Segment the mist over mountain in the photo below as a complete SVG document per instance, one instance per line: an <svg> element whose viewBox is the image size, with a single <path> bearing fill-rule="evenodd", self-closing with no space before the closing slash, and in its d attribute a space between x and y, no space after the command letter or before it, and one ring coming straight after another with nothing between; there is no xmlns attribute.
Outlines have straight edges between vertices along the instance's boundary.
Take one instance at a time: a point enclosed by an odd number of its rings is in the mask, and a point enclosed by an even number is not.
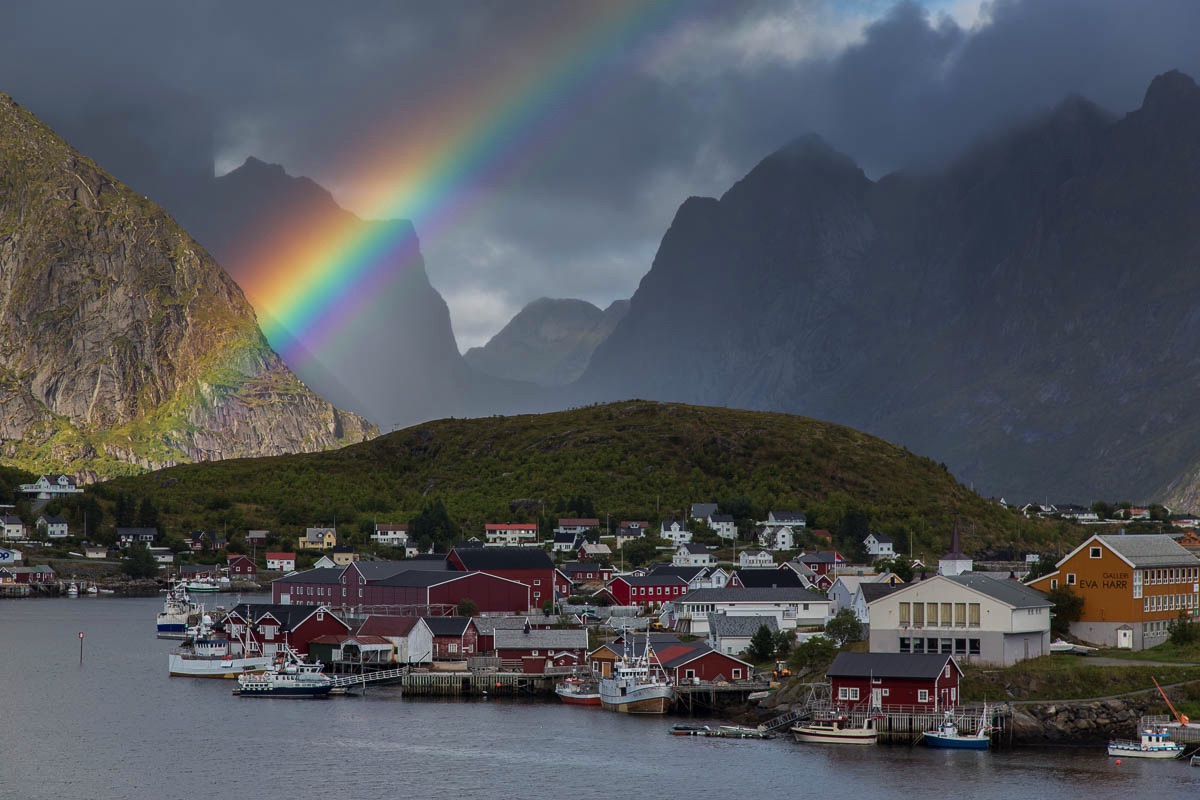
<svg viewBox="0 0 1200 800"><path fill-rule="evenodd" d="M1197 369L1200 352L1200 224L1200 91L1189 77L1173 71L1153 80L1139 109L1119 118L1079 98L1069 98L1051 112L981 142L939 171L892 174L873 182L847 157L816 137L806 136L765 159L719 199L692 197L681 206L622 322L596 350L575 389L579 401L632 396L798 413L860 428L936 458L979 490L1018 498L1158 498L1180 475L1195 475L1200 442ZM1169 497L1196 497L1186 478Z"/></svg>
<svg viewBox="0 0 1200 800"><path fill-rule="evenodd" d="M362 418L334 407L302 385L266 343L242 291L202 248L159 207L114 179L5 95L0 95L0 450L6 462L36 471L67 471L82 477L108 476L184 462L321 450L370 438L379 432Z"/></svg>
<svg viewBox="0 0 1200 800"><path fill-rule="evenodd" d="M546 387L567 385L581 376L594 350L612 331L628 311L628 301L616 301L603 310L583 300L541 298L528 304L498 333L482 347L471 348L464 355L467 363L480 372L492 376L530 382Z"/></svg>

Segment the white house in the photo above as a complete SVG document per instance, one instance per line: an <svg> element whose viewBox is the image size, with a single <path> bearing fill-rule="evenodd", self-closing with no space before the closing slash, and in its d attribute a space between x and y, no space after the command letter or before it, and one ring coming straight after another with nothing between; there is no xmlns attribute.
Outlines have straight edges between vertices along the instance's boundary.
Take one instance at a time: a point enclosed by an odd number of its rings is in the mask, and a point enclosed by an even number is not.
<svg viewBox="0 0 1200 800"><path fill-rule="evenodd" d="M869 533L864 540L864 546L867 552L875 560L886 558L891 558L895 556L893 541L890 537L879 533Z"/></svg>
<svg viewBox="0 0 1200 800"><path fill-rule="evenodd" d="M561 518L557 520L557 526L553 532L557 533L581 535L590 530L595 530L599 528L599 518Z"/></svg>
<svg viewBox="0 0 1200 800"><path fill-rule="evenodd" d="M713 650L730 655L736 655L747 650L751 640L761 626L765 625L773 635L780 630L775 616L730 616L725 614L711 613L708 618L709 635L708 644Z"/></svg>
<svg viewBox="0 0 1200 800"><path fill-rule="evenodd" d="M266 566L267 570L286 573L295 571L296 567L296 554L293 552L268 552L266 555Z"/></svg>
<svg viewBox="0 0 1200 800"><path fill-rule="evenodd" d="M2 525L3 539L7 541L22 541L27 538L25 525L17 515L5 514L0 519L0 525Z"/></svg>
<svg viewBox="0 0 1200 800"><path fill-rule="evenodd" d="M989 664L1008 666L1025 659L1050 654L1050 604L1045 595L1014 580L970 573L953 576L936 576L904 586L869 603L870 623L869 646L871 652L940 653Z"/></svg>
<svg viewBox="0 0 1200 800"><path fill-rule="evenodd" d="M711 529L721 538L725 540L732 540L737 538L737 530L733 516L728 514L721 514L713 513L708 517L707 521Z"/></svg>
<svg viewBox="0 0 1200 800"><path fill-rule="evenodd" d="M377 545L400 548L404 548L409 543L408 524L383 523L376 523L374 532L370 537Z"/></svg>
<svg viewBox="0 0 1200 800"><path fill-rule="evenodd" d="M692 535L690 531L686 530L685 523L679 520L671 520L667 521L663 521L661 537L672 542L676 545L686 544L692 542Z"/></svg>
<svg viewBox="0 0 1200 800"><path fill-rule="evenodd" d="M807 526L806 517L802 512L786 511L769 511L767 521L758 524L773 526L784 525L796 528L803 528Z"/></svg>
<svg viewBox="0 0 1200 800"><path fill-rule="evenodd" d="M706 637L709 633L708 614L715 613L731 616L773 616L780 630L790 630L802 627L823 627L829 617L830 601L805 589L797 588L726 588L691 591L673 602L677 631Z"/></svg>
<svg viewBox="0 0 1200 800"><path fill-rule="evenodd" d="M49 539L61 539L69 536L68 523L67 519L61 515L47 514L43 514L38 517L36 524L37 529L41 532Z"/></svg>
<svg viewBox="0 0 1200 800"><path fill-rule="evenodd" d="M21 484L19 488L22 493L35 495L39 499L50 499L69 496L82 493L83 489L78 487L74 479L66 475L61 474L57 475L41 475L34 484Z"/></svg>
<svg viewBox="0 0 1200 800"><path fill-rule="evenodd" d="M774 557L770 553L764 550L758 550L756 551L744 551L738 554L738 566L743 569L764 568L776 568Z"/></svg>
<svg viewBox="0 0 1200 800"><path fill-rule="evenodd" d="M715 566L717 562L715 557L704 545L693 543L679 545L672 559L672 566Z"/></svg>
<svg viewBox="0 0 1200 800"><path fill-rule="evenodd" d="M169 565L174 563L174 552L168 547L150 547L148 549L150 554L157 564L161 565Z"/></svg>
<svg viewBox="0 0 1200 800"><path fill-rule="evenodd" d="M485 524L486 547L516 547L537 545L537 523L490 524Z"/></svg>
<svg viewBox="0 0 1200 800"><path fill-rule="evenodd" d="M786 551L796 549L796 541L797 537L795 529L788 525L767 525L759 529L757 537L759 546L772 551Z"/></svg>

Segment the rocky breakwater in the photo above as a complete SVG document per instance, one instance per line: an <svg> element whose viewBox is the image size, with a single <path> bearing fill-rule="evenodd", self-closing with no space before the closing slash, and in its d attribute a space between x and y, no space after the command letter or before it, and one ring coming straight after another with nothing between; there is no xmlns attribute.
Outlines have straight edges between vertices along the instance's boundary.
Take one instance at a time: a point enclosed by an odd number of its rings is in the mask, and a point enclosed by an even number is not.
<svg viewBox="0 0 1200 800"><path fill-rule="evenodd" d="M1013 743L1018 745L1037 744L1081 745L1102 744L1113 738L1135 738L1139 719L1146 715L1168 713L1158 693L1149 693L1102 700L1055 702L1034 702L1016 703L1012 705L1011 731Z"/></svg>

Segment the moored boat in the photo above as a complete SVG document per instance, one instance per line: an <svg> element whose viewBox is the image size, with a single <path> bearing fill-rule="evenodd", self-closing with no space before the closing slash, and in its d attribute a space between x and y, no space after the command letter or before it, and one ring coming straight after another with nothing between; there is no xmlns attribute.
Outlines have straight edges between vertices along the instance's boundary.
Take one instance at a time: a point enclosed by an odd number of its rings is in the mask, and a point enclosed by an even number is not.
<svg viewBox="0 0 1200 800"><path fill-rule="evenodd" d="M246 672L238 676L237 694L242 697L312 698L329 696L332 687L332 679L322 672L323 665L319 662L309 663L304 661L294 649L287 647L271 668L262 672Z"/></svg>
<svg viewBox="0 0 1200 800"><path fill-rule="evenodd" d="M986 705L980 715L978 727L975 733L969 734L961 733L951 711L947 711L943 721L937 730L923 732L922 739L927 747L942 749L955 749L986 750L990 748L992 727L990 723Z"/></svg>
<svg viewBox="0 0 1200 800"><path fill-rule="evenodd" d="M199 622L190 632L190 639L168 656L169 675L173 677L195 677L233 679L239 677L245 670L262 670L271 666L272 660L270 656L234 655L229 639L213 629L211 617L205 614L201 607Z"/></svg>
<svg viewBox="0 0 1200 800"><path fill-rule="evenodd" d="M1167 729L1164 725L1141 729L1139 740L1114 740L1109 742L1107 751L1109 756L1169 759L1177 758L1182 755L1185 749L1185 745L1171 740Z"/></svg>
<svg viewBox="0 0 1200 800"><path fill-rule="evenodd" d="M811 720L794 726L790 728L797 742L812 743L833 743L863 745L875 744L877 735L872 716L866 716L860 724L856 725L846 715L834 713L815 717Z"/></svg>
<svg viewBox="0 0 1200 800"><path fill-rule="evenodd" d="M612 676L600 679L599 692L603 708L622 713L645 714L666 714L675 697L675 688L655 660L647 637L642 656L633 656L628 654L614 663Z"/></svg>
<svg viewBox="0 0 1200 800"><path fill-rule="evenodd" d="M591 706L601 706L601 699L598 681L578 678L569 678L556 685L555 693L564 704Z"/></svg>
<svg viewBox="0 0 1200 800"><path fill-rule="evenodd" d="M190 579L181 583L187 592L192 593L214 593L219 591L220 587L216 581L210 578L203 577Z"/></svg>
<svg viewBox="0 0 1200 800"><path fill-rule="evenodd" d="M700 725L680 723L671 726L668 731L671 735L682 736L694 736L712 738L759 739L770 739L775 738L775 734L769 731L751 727L728 725L713 727L706 725Z"/></svg>
<svg viewBox="0 0 1200 800"><path fill-rule="evenodd" d="M184 638L188 628L189 616L197 611L197 606L191 601L183 584L177 583L170 586L162 611L156 616L156 627L157 635L161 638Z"/></svg>

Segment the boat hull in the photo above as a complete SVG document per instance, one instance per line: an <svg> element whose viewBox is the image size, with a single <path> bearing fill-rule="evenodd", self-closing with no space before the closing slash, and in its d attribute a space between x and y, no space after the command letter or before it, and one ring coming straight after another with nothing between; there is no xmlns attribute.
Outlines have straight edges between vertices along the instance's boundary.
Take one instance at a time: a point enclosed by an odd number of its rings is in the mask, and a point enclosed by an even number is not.
<svg viewBox="0 0 1200 800"><path fill-rule="evenodd" d="M941 734L926 733L923 738L924 744L928 747L936 749L988 750L990 746L990 739L971 736L945 736Z"/></svg>
<svg viewBox="0 0 1200 800"><path fill-rule="evenodd" d="M271 666L272 658L263 656L231 658L202 658L190 657L173 652L169 657L169 676L174 677L184 677L230 679L235 679L246 670L262 670Z"/></svg>
<svg viewBox="0 0 1200 800"><path fill-rule="evenodd" d="M872 730L852 729L835 731L798 727L791 728L795 741L805 743L827 743L857 745L872 745L876 743L876 732Z"/></svg>
<svg viewBox="0 0 1200 800"><path fill-rule="evenodd" d="M589 694L581 693L561 692L555 691L561 702L568 705L590 706L594 707L603 705L599 693L593 693Z"/></svg>
<svg viewBox="0 0 1200 800"><path fill-rule="evenodd" d="M1159 747L1143 749L1136 743L1130 746L1110 742L1107 755L1121 757L1168 759L1178 758L1183 752L1185 748L1181 745L1174 747Z"/></svg>
<svg viewBox="0 0 1200 800"><path fill-rule="evenodd" d="M672 687L660 684L628 689L622 693L620 690L606 690L602 683L600 695L602 707L607 710L632 714L666 714L674 700L674 691Z"/></svg>
<svg viewBox="0 0 1200 800"><path fill-rule="evenodd" d="M321 686L301 687L281 687L277 686L268 688L239 687L238 694L242 697L260 697L300 699L328 697L333 686L326 684Z"/></svg>

